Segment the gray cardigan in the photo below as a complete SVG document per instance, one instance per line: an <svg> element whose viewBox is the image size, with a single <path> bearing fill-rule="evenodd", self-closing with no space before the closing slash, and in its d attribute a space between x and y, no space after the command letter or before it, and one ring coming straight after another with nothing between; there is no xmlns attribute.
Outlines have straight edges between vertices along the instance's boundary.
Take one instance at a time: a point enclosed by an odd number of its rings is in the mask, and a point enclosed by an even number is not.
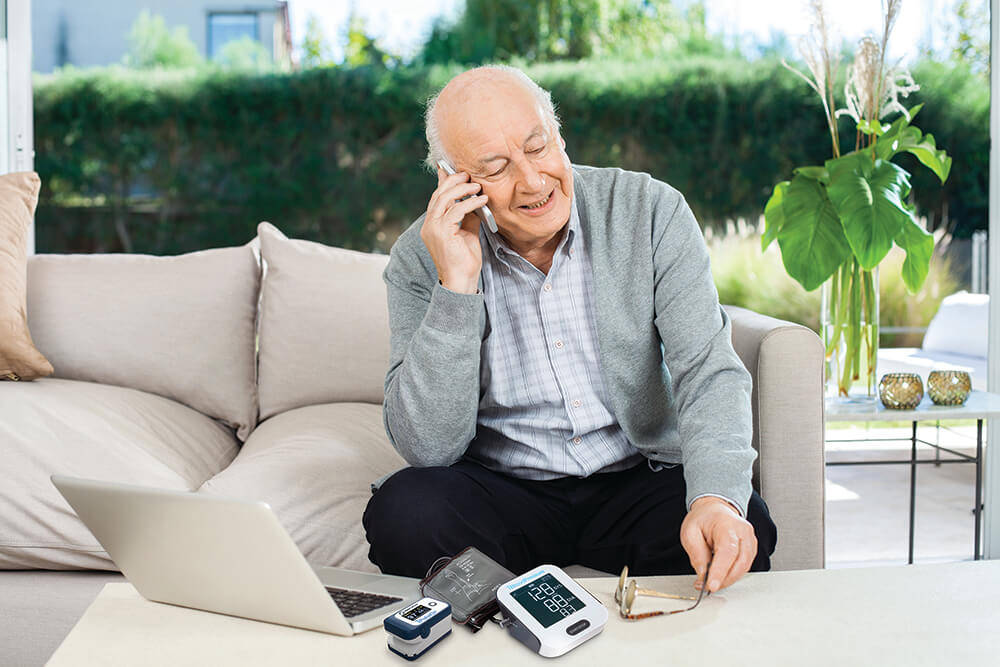
<svg viewBox="0 0 1000 667"><path fill-rule="evenodd" d="M600 361L613 412L630 441L650 460L684 466L688 504L702 494L720 495L738 502L745 515L751 489L752 464L756 455L751 446L751 378L732 347L730 322L719 304L710 269L707 249L695 218L679 192L647 174L574 165L574 193L593 268ZM439 286L435 266L420 236L422 216L399 237L385 272L391 328L391 360L385 383L384 417L387 433L397 451L413 466L448 466L462 457L476 433L480 386L480 348L489 328L483 295L456 294Z"/></svg>

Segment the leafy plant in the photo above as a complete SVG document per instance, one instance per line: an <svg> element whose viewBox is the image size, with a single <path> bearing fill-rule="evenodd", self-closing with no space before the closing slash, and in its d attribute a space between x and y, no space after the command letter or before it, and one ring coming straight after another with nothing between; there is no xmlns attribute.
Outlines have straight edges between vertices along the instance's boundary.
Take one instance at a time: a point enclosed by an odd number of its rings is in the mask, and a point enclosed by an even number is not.
<svg viewBox="0 0 1000 667"><path fill-rule="evenodd" d="M129 50L124 59L125 65L139 69L145 69L157 67L190 67L202 63L197 47L189 37L186 26L177 26L171 32L162 16L150 14L149 10L143 10L132 26L128 36Z"/></svg>
<svg viewBox="0 0 1000 667"><path fill-rule="evenodd" d="M917 223L914 208L905 201L910 192L910 173L890 160L902 151L913 154L944 182L951 167L951 157L936 147L933 135L923 133L903 116L890 126L876 126L860 130L871 140L866 147L826 161L823 166L808 166L795 169L792 180L778 183L765 208L766 227L762 240L762 249L777 239L788 274L810 291L820 286L849 261L854 260L862 270L869 271L878 266L895 243L907 253L902 272L904 282L913 294L919 290L926 276L934 239ZM911 119L920 110L919 106L909 111Z"/></svg>
<svg viewBox="0 0 1000 667"><path fill-rule="evenodd" d="M762 249L777 240L787 273L810 291L830 280L829 304L832 315L829 329L823 328L828 358L842 352L837 369L839 395L847 396L851 385L865 368L869 394L873 391L878 334L877 323L878 297L873 273L895 244L907 254L901 270L908 291L916 294L926 278L933 249L933 237L917 222L914 207L907 202L911 190L910 173L891 160L900 153L910 153L934 172L942 183L947 179L953 160L936 146L935 138L911 124L921 105L907 111L898 100L918 88L908 72L885 65L886 46L901 0L887 0L881 42L867 36L860 42L845 90L848 108L835 112L833 86L835 61L831 58L822 1L813 0L815 34L803 47L802 54L813 76L812 80L795 70L822 98L834 155L822 165L796 168L792 180L779 182L765 207L765 229L762 239ZM849 114L856 122L855 150L841 155L836 116ZM898 111L902 115L891 124L883 124L881 118Z"/></svg>

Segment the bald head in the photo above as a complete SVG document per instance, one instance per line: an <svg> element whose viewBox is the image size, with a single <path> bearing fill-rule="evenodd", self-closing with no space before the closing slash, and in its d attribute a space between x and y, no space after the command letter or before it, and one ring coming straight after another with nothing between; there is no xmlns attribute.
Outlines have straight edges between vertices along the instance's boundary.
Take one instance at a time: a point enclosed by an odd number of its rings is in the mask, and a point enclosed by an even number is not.
<svg viewBox="0 0 1000 667"><path fill-rule="evenodd" d="M445 160L454 165L454 161L447 142L452 135L448 130L462 128L449 126L462 125L475 122L477 111L488 105L503 108L511 104L524 103L534 105L543 119L552 126L553 132L558 132L559 122L549 92L539 86L519 69L504 65L491 65L471 69L457 75L435 96L429 100L425 116L428 151L426 166L432 171L436 171L438 160Z"/></svg>

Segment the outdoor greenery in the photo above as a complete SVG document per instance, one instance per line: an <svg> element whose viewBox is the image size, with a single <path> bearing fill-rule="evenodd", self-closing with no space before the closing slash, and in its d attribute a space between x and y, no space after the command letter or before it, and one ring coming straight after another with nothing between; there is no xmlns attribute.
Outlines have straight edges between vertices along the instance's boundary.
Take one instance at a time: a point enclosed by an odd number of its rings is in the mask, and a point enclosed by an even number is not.
<svg viewBox="0 0 1000 667"><path fill-rule="evenodd" d="M423 100L460 69L458 65L423 68L341 67L266 74L208 69L136 71L120 68L65 72L35 78L36 167L45 182L38 213L38 248L49 252L125 250L163 254L249 240L259 219L269 219L290 234L353 248L386 250L403 227L422 213L434 182L420 167L425 150L422 123ZM689 58L651 63L640 69L627 62L566 61L528 67L529 72L554 93L571 157L580 163L644 170L682 190L701 221L709 226L740 217L757 220L775 182L798 164L818 164L824 159L826 129L808 89L776 62L760 62L750 69L737 61ZM912 97L927 102L921 117L956 159L946 186L913 178L918 211L963 236L986 223L988 160L988 91L981 90L970 71L933 65L914 74L947 82L947 86L929 86Z"/></svg>
<svg viewBox="0 0 1000 667"><path fill-rule="evenodd" d="M178 26L169 30L163 17L150 14L149 10L143 10L132 27L128 36L129 50L123 60L125 65L138 69L146 69L156 67L188 67L197 65L202 61L196 46L189 36L186 27Z"/></svg>
<svg viewBox="0 0 1000 667"><path fill-rule="evenodd" d="M604 57L636 59L682 53L723 55L725 50L720 41L709 38L705 28L705 9L703 0L692 2L683 14L668 0L541 0L537 2L518 0L467 0L464 10L456 21L438 20L417 60L427 64L458 62L469 65L517 58L533 62Z"/></svg>

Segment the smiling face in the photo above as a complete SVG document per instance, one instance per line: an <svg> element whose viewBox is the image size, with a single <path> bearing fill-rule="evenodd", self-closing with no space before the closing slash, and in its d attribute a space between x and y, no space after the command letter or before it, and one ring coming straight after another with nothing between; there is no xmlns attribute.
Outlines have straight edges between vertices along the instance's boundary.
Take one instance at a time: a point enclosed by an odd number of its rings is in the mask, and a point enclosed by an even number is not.
<svg viewBox="0 0 1000 667"><path fill-rule="evenodd" d="M481 186L501 233L513 249L523 254L549 247L553 250L570 216L573 187L573 174L561 135L546 116L531 91L521 82L502 73L469 72L458 76L442 91L437 107L443 146L458 171L465 171Z"/></svg>

